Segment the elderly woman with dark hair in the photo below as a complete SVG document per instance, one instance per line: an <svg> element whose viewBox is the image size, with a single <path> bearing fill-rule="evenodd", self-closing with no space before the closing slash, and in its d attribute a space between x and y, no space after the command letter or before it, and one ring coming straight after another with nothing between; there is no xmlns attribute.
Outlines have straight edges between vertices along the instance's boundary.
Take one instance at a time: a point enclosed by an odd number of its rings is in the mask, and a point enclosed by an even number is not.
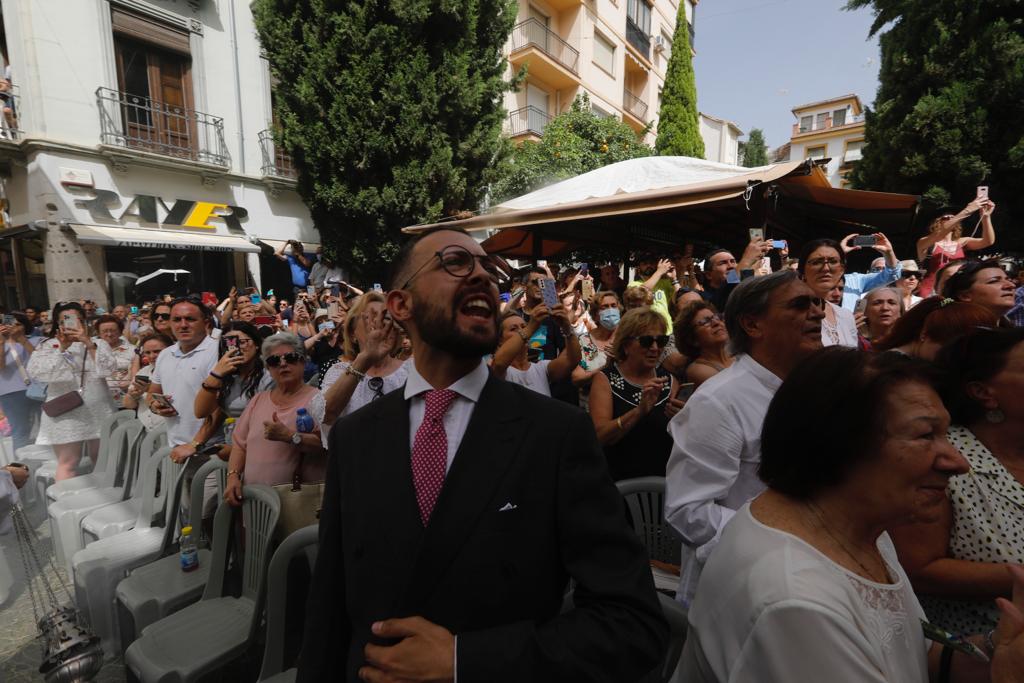
<svg viewBox="0 0 1024 683"><path fill-rule="evenodd" d="M302 483L323 481L326 468L325 450L321 438L321 427L324 421L325 401L319 390L303 383L303 369L305 361L305 345L298 336L286 332L272 335L262 342L261 351L262 360L275 384L273 389L257 393L248 404L237 422L233 435L225 499L231 505L241 505L242 483L275 485L290 482L297 468L301 467L300 475ZM310 433L299 430L296 418L301 409L313 418L314 428Z"/></svg>
<svg viewBox="0 0 1024 683"><path fill-rule="evenodd" d="M865 294L859 301L857 305L857 312L863 315L864 321L860 328L859 346L865 350L872 350L872 344L886 336L898 320L905 312L902 293L899 289L892 287L878 287Z"/></svg>
<svg viewBox="0 0 1024 683"><path fill-rule="evenodd" d="M829 295L843 277L845 272L845 253L840 243L829 239L816 239L805 244L801 252L798 271L802 278L817 296L826 300L825 317L822 321L822 345L827 346L839 345L853 347L858 345L857 326L852 312L828 301Z"/></svg>
<svg viewBox="0 0 1024 683"><path fill-rule="evenodd" d="M727 348L729 337L723 318L712 303L704 301L698 301L689 304L682 309L675 322L674 328L677 346L681 353L692 360L685 370L686 379L697 386L733 364L733 357Z"/></svg>
<svg viewBox="0 0 1024 683"><path fill-rule="evenodd" d="M930 367L896 354L867 355L854 349L832 348L820 351L794 369L772 399L763 426L759 474L768 489L735 513L708 562L688 619L690 627L681 662L681 676L689 683L757 681L766 683L800 681L925 683L930 680L984 680L989 665L927 640L921 622L924 616L886 530L911 521L938 520L950 477L966 472L969 466L945 436L950 420L935 389ZM992 681L1017 681L1024 639L1024 571L1014 568L1014 604L1001 603L1005 615L991 641ZM984 636L975 641L984 650Z"/></svg>
<svg viewBox="0 0 1024 683"><path fill-rule="evenodd" d="M1015 305L1016 284L1009 277L997 261L991 260L967 261L945 283L942 295L953 300L976 304L985 307L999 317L1005 316Z"/></svg>
<svg viewBox="0 0 1024 683"><path fill-rule="evenodd" d="M940 364L949 371L944 396L954 424L948 438L970 464L970 472L950 479L940 510L934 519L892 530L902 562L930 619L945 629L959 633L985 632L994 627L1000 615L995 600L1011 596L1012 582L1005 570L1007 564L1024 564L1024 386L1024 329L999 330L976 329L945 348L940 355Z"/></svg>

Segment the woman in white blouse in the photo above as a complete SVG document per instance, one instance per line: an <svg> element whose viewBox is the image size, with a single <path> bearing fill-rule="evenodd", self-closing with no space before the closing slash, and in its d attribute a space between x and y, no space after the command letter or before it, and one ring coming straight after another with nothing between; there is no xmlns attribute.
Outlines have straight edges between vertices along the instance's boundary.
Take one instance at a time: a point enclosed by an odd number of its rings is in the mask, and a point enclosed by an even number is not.
<svg viewBox="0 0 1024 683"><path fill-rule="evenodd" d="M987 679L988 664L926 640L922 626L924 613L899 562L886 529L914 520L935 520L941 510L949 477L967 472L967 463L945 437L950 421L929 375L919 362L896 354L868 355L857 350L835 348L819 351L791 373L775 395L766 414L759 474L769 489L739 510L725 529L704 570L689 617L690 628L680 666L680 679L688 683L733 682L925 683L938 678L940 666L952 670L952 681ZM995 660L990 672L994 681L1020 680L1006 670L1024 642L1024 573L1017 567L1014 604L1005 603L999 629L987 640L982 635L971 641Z"/></svg>
<svg viewBox="0 0 1024 683"><path fill-rule="evenodd" d="M107 342L101 339L92 339L88 333L83 309L78 303L58 303L53 310L50 336L39 344L29 360L27 371L33 379L48 383L46 399L51 400L70 392L82 390L83 404L54 418L43 412L36 443L42 445L52 445L59 459L55 479L59 481L74 476L81 456L83 441L87 444L90 457L95 460L99 445L99 431L101 422L113 413L114 407L106 380L116 369L116 361Z"/></svg>
<svg viewBox="0 0 1024 683"><path fill-rule="evenodd" d="M852 347L858 346L858 332L854 316L850 311L827 301L829 292L837 286L845 273L845 255L842 246L834 240L826 239L817 239L807 243L802 250L798 265L798 271L808 286L814 291L815 295L826 300L825 318L821 322L822 344L827 347L837 345Z"/></svg>

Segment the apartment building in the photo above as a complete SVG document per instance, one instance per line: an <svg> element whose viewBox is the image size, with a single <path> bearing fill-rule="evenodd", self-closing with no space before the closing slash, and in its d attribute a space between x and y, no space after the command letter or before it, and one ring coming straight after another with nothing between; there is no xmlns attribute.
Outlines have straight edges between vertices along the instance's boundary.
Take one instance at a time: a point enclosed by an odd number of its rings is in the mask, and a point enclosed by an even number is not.
<svg viewBox="0 0 1024 683"><path fill-rule="evenodd" d="M643 140L652 145L656 137L660 98L681 3L689 26L691 47L695 44L695 10L698 0L520 0L517 21L510 37L508 51L511 75L525 64L528 68L526 81L518 92L506 94L506 107L509 113L507 132L514 139L539 139L551 118L568 109L578 94L588 92L594 113L603 116L612 116L626 122L639 133L652 124Z"/></svg>
<svg viewBox="0 0 1024 683"><path fill-rule="evenodd" d="M792 111L797 121L792 127L788 158L792 160L807 159L829 159L826 169L829 180L834 187L842 188L848 185L847 176L854 164L861 159L861 154L864 143L865 125L863 106L858 96L853 93L843 96L795 107Z"/></svg>
<svg viewBox="0 0 1024 683"><path fill-rule="evenodd" d="M745 134L736 123L701 112L699 116L699 129L705 148L704 158L709 161L733 165L739 165L739 138Z"/></svg>
<svg viewBox="0 0 1024 683"><path fill-rule="evenodd" d="M59 300L89 298L106 307L140 296L134 281L160 270L184 270L191 289L224 293L233 285L255 285L264 291L275 286L290 293L288 269L271 254L284 240L301 240L313 249L319 239L307 210L294 189L294 170L287 156L275 148L272 134L271 83L247 0L2 0L2 53L13 87L13 112L0 123L0 192L5 209L0 241L1 305L40 307Z"/></svg>

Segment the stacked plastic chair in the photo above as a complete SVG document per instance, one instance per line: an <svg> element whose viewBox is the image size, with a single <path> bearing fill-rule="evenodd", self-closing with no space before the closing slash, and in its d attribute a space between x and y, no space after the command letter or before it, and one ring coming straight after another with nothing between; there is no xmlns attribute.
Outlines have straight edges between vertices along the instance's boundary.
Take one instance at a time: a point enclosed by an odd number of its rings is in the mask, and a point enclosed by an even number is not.
<svg viewBox="0 0 1024 683"><path fill-rule="evenodd" d="M57 561L65 563L70 577L72 555L83 545L81 539L81 521L91 512L101 507L122 501L128 496L136 470L140 444L145 433L142 423L136 419L119 423L112 435L107 467L101 476L85 475L96 480L97 486L68 493L48 505L48 512Z"/></svg>
<svg viewBox="0 0 1024 683"><path fill-rule="evenodd" d="M268 574L266 606L266 641L259 683L293 683L296 676L296 668L284 668L286 626L285 619L288 601L298 598L305 602L307 596L305 591L302 596L289 596L288 591L288 571L292 560L308 549L316 549L318 542L319 525L310 525L289 535L276 550L271 561Z"/></svg>
<svg viewBox="0 0 1024 683"><path fill-rule="evenodd" d="M65 495L72 495L83 490L96 487L98 478L106 470L111 443L110 438L113 431L120 422L135 419L134 411L117 411L100 423L100 442L95 465L91 473L56 482L54 478L56 473L56 460L43 465L34 474L33 481L37 491L42 491L46 493L39 496L44 503L56 500Z"/></svg>
<svg viewBox="0 0 1024 683"><path fill-rule="evenodd" d="M162 558L171 549L177 529L177 514L185 465L173 462L170 457L171 448L166 446L156 452L147 463L139 490L146 494L133 529L92 543L75 554L72 561L77 606L101 640L104 653L109 657L120 654L118 614L115 595L116 588L129 571ZM160 524L151 524L155 515Z"/></svg>
<svg viewBox="0 0 1024 683"><path fill-rule="evenodd" d="M55 452L52 446L31 444L16 450L14 460L28 466L30 472L29 481L34 482L38 471L41 467L46 466L53 469L54 475L57 461ZM27 503L35 503L42 497L35 485L31 483L23 488L23 494Z"/></svg>
<svg viewBox="0 0 1024 683"><path fill-rule="evenodd" d="M119 582L115 591L117 614L122 650L127 648L147 626L197 601L202 597L211 569L211 554L201 539L199 551L199 569L186 573L181 571L178 556L170 555L140 566ZM192 510L202 509L205 479L212 473L216 473L222 490L223 486L223 477L228 464L218 458L212 458L196 470L192 482L190 496ZM198 534L201 524L194 524ZM176 499L173 510L178 511Z"/></svg>
<svg viewBox="0 0 1024 683"><path fill-rule="evenodd" d="M220 506L215 517L212 562L209 580L201 600L145 628L141 637L126 650L125 661L126 668L143 683L189 682L214 672L244 654L255 636L260 622L273 533L279 517L280 505L278 494L269 486L255 485L243 487L242 517L245 536L242 595L236 598L226 595L224 589L229 546L237 508L226 505Z"/></svg>
<svg viewBox="0 0 1024 683"><path fill-rule="evenodd" d="M142 486L133 486L130 499L99 508L85 517L81 524L82 534L82 541L77 550L94 541L127 531L134 527L147 498L151 495L151 491ZM167 444L166 428L162 427L148 431L140 446L137 469L141 472L150 458ZM155 512L162 512L162 496L158 493L159 499L152 507Z"/></svg>

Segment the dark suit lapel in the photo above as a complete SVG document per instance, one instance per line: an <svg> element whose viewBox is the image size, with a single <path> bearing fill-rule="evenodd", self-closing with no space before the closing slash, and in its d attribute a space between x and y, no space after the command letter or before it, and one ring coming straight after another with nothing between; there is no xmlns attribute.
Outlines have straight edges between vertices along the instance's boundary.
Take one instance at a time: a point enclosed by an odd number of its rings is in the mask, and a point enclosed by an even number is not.
<svg viewBox="0 0 1024 683"><path fill-rule="evenodd" d="M430 596L437 582L450 565L482 516L518 451L518 444L522 438L520 405L510 385L493 377L488 379L444 483L428 527L424 531L423 540L403 606L413 615Z"/></svg>
<svg viewBox="0 0 1024 683"><path fill-rule="evenodd" d="M400 388L379 399L380 408L377 412L373 438L366 441L372 446L361 457L360 468L361 472L359 497L364 500L366 534L386 536L394 547L397 557L405 557L410 565L417 553L423 534L412 479L410 459L408 402L404 399L404 388Z"/></svg>

